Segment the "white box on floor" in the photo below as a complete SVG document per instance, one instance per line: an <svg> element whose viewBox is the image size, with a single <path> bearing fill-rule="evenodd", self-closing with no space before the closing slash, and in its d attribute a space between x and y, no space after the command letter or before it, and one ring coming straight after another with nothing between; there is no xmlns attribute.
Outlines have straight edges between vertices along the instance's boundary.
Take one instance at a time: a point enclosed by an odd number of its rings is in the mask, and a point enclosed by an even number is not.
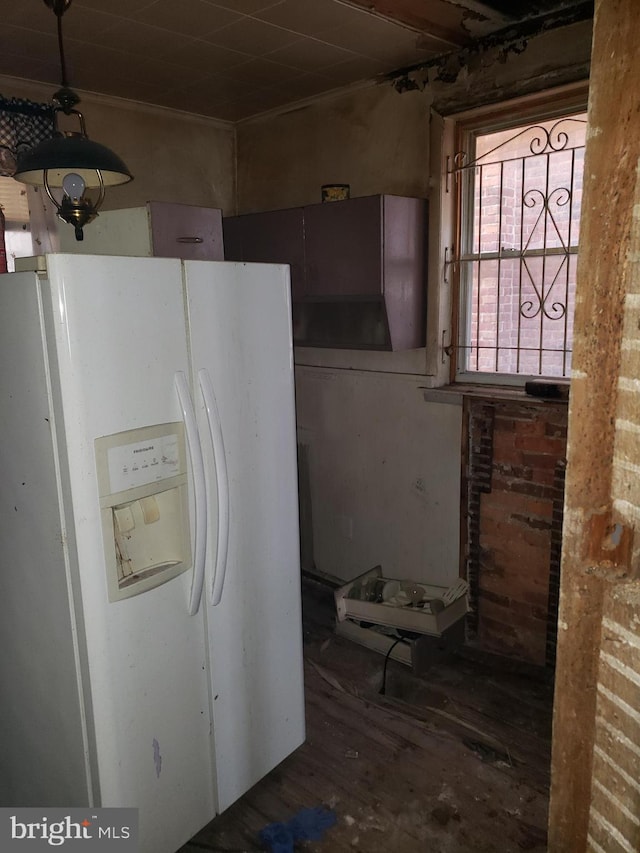
<svg viewBox="0 0 640 853"><path fill-rule="evenodd" d="M402 606L395 598L396 603L368 600L352 597L356 591L376 585L384 587L388 584L401 584L402 582L383 577L381 567L377 566L336 590L334 594L336 606L337 618L341 622L349 618L364 622L390 626L412 632L438 636L466 614L468 607L467 593L468 585L461 579L449 588L419 583L413 584L424 591L422 606L408 603ZM434 613L427 603L433 600L440 602L441 609Z"/></svg>
<svg viewBox="0 0 640 853"><path fill-rule="evenodd" d="M434 664L445 658L464 642L464 624L460 619L439 636L412 633L411 638L399 636L398 629L364 623L367 627L349 618L341 622L336 620L335 631L337 635L398 661L410 667L415 675L423 674Z"/></svg>

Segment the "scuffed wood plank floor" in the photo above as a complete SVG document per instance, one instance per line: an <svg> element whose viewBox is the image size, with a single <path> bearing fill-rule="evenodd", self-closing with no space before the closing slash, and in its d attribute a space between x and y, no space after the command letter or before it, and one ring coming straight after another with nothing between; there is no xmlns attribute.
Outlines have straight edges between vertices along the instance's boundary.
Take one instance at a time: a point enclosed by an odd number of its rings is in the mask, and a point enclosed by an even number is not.
<svg viewBox="0 0 640 853"><path fill-rule="evenodd" d="M333 605L331 592L318 584L304 582L307 742L228 810L197 834L179 853L212 853L259 850L258 831L270 822L288 820L302 808L324 805L334 809L338 820L320 842L307 842L303 848L309 851L379 853L516 853L523 850L545 851L549 768L551 691L550 683L476 655L476 660L463 655L433 667L419 679L401 664L389 662L385 696L379 695L384 657L332 634Z"/></svg>

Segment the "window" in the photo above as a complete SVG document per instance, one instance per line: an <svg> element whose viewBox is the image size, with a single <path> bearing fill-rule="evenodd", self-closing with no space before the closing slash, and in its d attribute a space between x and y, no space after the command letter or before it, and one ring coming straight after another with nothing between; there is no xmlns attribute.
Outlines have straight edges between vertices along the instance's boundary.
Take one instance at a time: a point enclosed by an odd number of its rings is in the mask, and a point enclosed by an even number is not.
<svg viewBox="0 0 640 853"><path fill-rule="evenodd" d="M32 244L29 221L29 210L26 187L9 177L0 177L0 203L5 219L5 243L8 270L13 271L15 267L15 258L27 256L33 254Z"/></svg>
<svg viewBox="0 0 640 853"><path fill-rule="evenodd" d="M457 289L454 326L457 330L455 341L456 379L471 381L511 381L528 377L568 378L570 374L580 210L587 113L570 112L544 117L537 116L525 122L460 125L458 152L451 162L449 179L456 192L457 239L453 267Z"/></svg>

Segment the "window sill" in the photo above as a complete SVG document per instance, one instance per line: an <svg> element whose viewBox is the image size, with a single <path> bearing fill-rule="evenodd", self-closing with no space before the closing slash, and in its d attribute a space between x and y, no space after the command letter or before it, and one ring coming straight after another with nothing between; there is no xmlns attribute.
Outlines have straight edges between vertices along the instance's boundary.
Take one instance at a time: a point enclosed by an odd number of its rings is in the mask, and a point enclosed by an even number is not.
<svg viewBox="0 0 640 853"><path fill-rule="evenodd" d="M542 396L526 393L524 387L482 384L468 384L458 383L432 388L423 388L424 400L428 402L447 403L455 405L462 405L464 398L473 398L494 401L515 401L524 403L545 404L555 404L568 405L569 383L553 383L560 388L560 396Z"/></svg>

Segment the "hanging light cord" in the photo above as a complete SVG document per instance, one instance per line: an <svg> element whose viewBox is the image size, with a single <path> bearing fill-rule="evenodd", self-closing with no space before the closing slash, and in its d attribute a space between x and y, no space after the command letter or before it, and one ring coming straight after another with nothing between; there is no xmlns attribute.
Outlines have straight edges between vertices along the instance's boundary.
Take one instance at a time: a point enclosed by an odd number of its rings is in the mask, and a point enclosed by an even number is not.
<svg viewBox="0 0 640 853"><path fill-rule="evenodd" d="M58 103L60 108L67 116L76 111L73 109L79 101L77 94L70 89L68 82L62 30L62 17L71 4L71 0L44 0L45 4L53 11L56 17L61 76L61 88L53 97L54 102Z"/></svg>
<svg viewBox="0 0 640 853"><path fill-rule="evenodd" d="M54 11L57 19L57 24L58 42L60 58L61 72L61 85L66 88L68 84L64 51L62 31L62 16L65 10L64 3L56 3Z"/></svg>

